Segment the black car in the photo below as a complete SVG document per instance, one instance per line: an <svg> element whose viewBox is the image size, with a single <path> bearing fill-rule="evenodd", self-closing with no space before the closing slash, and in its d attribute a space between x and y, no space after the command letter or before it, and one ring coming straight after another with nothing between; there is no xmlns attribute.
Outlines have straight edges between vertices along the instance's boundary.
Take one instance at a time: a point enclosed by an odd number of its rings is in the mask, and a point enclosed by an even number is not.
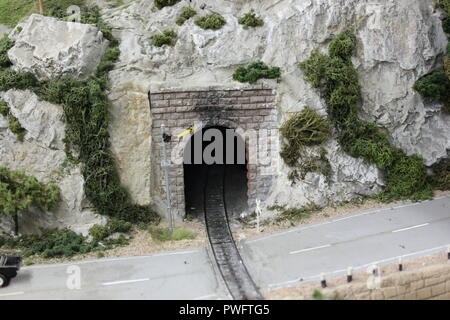
<svg viewBox="0 0 450 320"><path fill-rule="evenodd" d="M0 288L5 287L9 285L10 280L16 276L18 271L19 271L22 264L22 257L17 256L1 255L0 256Z"/></svg>

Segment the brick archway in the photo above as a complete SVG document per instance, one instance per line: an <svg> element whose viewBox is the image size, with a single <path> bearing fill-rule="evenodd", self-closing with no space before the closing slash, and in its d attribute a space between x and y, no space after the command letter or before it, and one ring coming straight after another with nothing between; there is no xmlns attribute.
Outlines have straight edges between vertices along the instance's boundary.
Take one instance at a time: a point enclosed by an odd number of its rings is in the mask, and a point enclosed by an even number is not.
<svg viewBox="0 0 450 320"><path fill-rule="evenodd" d="M182 160L184 149L176 135L191 127L199 124L203 127L221 126L240 130L245 133L256 132L258 137L258 143L265 146L260 148L246 142L247 153L250 157L255 156L258 160L267 157L274 158L273 154L278 153L276 97L273 89L250 89L246 90L218 90L149 92L152 123L152 198L161 211L165 210L165 181L161 163L162 145L161 124L166 125L166 132L172 136L171 141L166 144L168 156L181 152ZM250 210L254 210L257 197L263 201L268 197L277 169L276 164L273 160L269 164L256 162L247 164L248 195L248 205ZM171 193L171 206L174 214L180 218L185 216L185 199L183 163L174 162L170 167L169 185Z"/></svg>

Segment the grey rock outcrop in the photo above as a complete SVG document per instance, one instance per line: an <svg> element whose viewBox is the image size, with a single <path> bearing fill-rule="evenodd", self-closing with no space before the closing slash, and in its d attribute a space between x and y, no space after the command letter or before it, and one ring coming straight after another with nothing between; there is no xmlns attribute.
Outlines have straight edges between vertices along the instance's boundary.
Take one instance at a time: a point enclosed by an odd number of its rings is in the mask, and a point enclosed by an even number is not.
<svg viewBox="0 0 450 320"><path fill-rule="evenodd" d="M15 70L30 72L34 73L38 79L43 80L58 78L65 75L83 79L87 78L97 67L107 46L108 41L104 39L102 34L95 26L72 22L61 21L54 18L34 14L16 27L11 34L10 37L16 41L15 46L9 50L8 55L14 66Z"/></svg>
<svg viewBox="0 0 450 320"><path fill-rule="evenodd" d="M29 212L20 214L19 219L20 233L26 234L39 232L41 228L51 229L68 227L77 232L87 234L90 227L95 224L104 224L107 220L91 211L84 192L84 180L79 166L72 165L67 162L63 143L65 124L61 121L62 111L61 107L47 102L39 101L36 95L29 91L10 90L1 94L1 98L8 103L11 112L19 121L22 127L28 130L23 143L19 142L16 137L8 128L7 120L0 114L0 166L6 167L11 170L19 170L36 177L40 181L47 183L56 183L61 189L61 200L57 207L50 212L46 212L34 208ZM11 220L4 216L0 221L0 231L9 233L13 230Z"/></svg>

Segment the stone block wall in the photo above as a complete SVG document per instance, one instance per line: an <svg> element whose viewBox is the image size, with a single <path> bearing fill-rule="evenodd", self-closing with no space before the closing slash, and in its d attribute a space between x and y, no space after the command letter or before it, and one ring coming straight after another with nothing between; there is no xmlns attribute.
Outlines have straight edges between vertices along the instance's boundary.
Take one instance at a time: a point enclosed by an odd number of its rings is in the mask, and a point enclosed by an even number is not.
<svg viewBox="0 0 450 320"><path fill-rule="evenodd" d="M166 156L171 159L169 183L171 194L171 207L179 217L184 217L185 211L184 176L182 159L184 147L190 138L190 134L178 139L177 135L194 126L196 130L207 127L220 126L235 129L242 135L256 134L258 138L258 147L246 141L247 158L248 162L247 169L249 209L254 209L256 199L265 200L269 195L274 177L277 173L277 163L273 160L268 163L267 159L277 159L273 155L279 152L276 101L276 95L275 90L268 88L260 89L234 90L215 90L152 92L149 94L152 122L152 134L153 184L152 188L156 205L160 208L165 208L165 180L161 164L162 146L161 123L165 126L166 133L171 136L171 141L166 144ZM173 160L174 154L178 156L178 161Z"/></svg>
<svg viewBox="0 0 450 320"><path fill-rule="evenodd" d="M394 273L382 277L380 288L369 289L366 283L352 283L328 289L323 292L326 296L334 296L338 299L353 300L428 300L433 299L446 300L450 300L450 263L429 266L414 270Z"/></svg>

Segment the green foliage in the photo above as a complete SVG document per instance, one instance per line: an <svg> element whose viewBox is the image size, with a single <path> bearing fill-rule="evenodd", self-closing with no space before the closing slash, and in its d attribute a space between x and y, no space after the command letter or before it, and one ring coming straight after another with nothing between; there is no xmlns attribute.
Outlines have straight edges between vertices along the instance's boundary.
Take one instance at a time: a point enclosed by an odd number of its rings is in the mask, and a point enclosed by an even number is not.
<svg viewBox="0 0 450 320"><path fill-rule="evenodd" d="M439 190L450 190L450 160L448 157L447 159L443 159L431 167L432 173L431 175L427 177L428 181L433 188Z"/></svg>
<svg viewBox="0 0 450 320"><path fill-rule="evenodd" d="M221 15L213 13L215 14L211 14L204 16L196 18L194 22L195 24L203 29L207 29L216 30L221 29L226 23L226 21Z"/></svg>
<svg viewBox="0 0 450 320"><path fill-rule="evenodd" d="M320 115L314 110L308 107L307 107L287 121L286 121L280 129L281 134L285 140L282 150L281 155L286 164L292 167L296 164L304 147L319 145L327 141L331 134L331 127L330 123L325 117Z"/></svg>
<svg viewBox="0 0 450 320"><path fill-rule="evenodd" d="M89 230L89 235L92 236L93 240L96 241L101 241L108 237L110 234L109 229L106 227L99 225L93 225Z"/></svg>
<svg viewBox="0 0 450 320"><path fill-rule="evenodd" d="M39 13L38 0L0 0L0 23L4 24L10 27L14 27L18 22L33 13ZM66 17L67 13L67 8L72 5L76 5L81 7L85 4L85 0L45 0L45 15L61 18Z"/></svg>
<svg viewBox="0 0 450 320"><path fill-rule="evenodd" d="M34 177L30 176L18 171L11 171L6 168L0 167L0 215L9 215L15 219L16 227L16 233L18 233L17 216L18 212L27 212L31 206L38 207L48 210L52 208L60 201L60 196L59 188L55 185L51 184L45 184L40 182Z"/></svg>
<svg viewBox="0 0 450 320"><path fill-rule="evenodd" d="M177 35L175 31L168 29L169 30L165 30L162 34L158 34L154 35L151 37L152 43L154 46L161 47L164 45L174 46L176 42L176 39Z"/></svg>
<svg viewBox="0 0 450 320"><path fill-rule="evenodd" d="M165 228L150 228L149 231L153 239L157 241L171 241L188 240L195 239L196 235L191 231L184 229L179 229L175 230L171 235L169 231L169 230Z"/></svg>
<svg viewBox="0 0 450 320"><path fill-rule="evenodd" d="M446 33L450 33L450 16L446 16L443 20L442 22L444 31Z"/></svg>
<svg viewBox="0 0 450 320"><path fill-rule="evenodd" d="M252 84L258 82L256 81L263 78L272 79L277 79L281 77L281 72L279 67L271 67L267 66L264 62L258 61L252 63L246 67L238 67L235 71L233 75L233 79L240 82L244 83L248 83Z"/></svg>
<svg viewBox="0 0 450 320"><path fill-rule="evenodd" d="M164 7L168 6L172 6L181 1L179 0L154 0L154 4L156 8L161 9Z"/></svg>
<svg viewBox="0 0 450 320"><path fill-rule="evenodd" d="M434 99L445 104L448 109L450 106L450 79L448 75L444 69L438 69L421 78L415 83L414 88L419 93L424 97Z"/></svg>
<svg viewBox="0 0 450 320"><path fill-rule="evenodd" d="M286 206L282 206L276 205L269 207L268 206L268 210L274 211L278 211L278 214L274 221L277 223L281 223L287 221L293 224L296 222L304 219L310 217L310 215L321 210L323 208L312 203L309 204L298 208L286 208Z"/></svg>
<svg viewBox="0 0 450 320"><path fill-rule="evenodd" d="M64 257L69 258L79 254L83 254L95 251L102 251L112 249L116 247L126 245L127 241L122 238L105 242L100 245L97 241L93 241L89 242L86 237L80 235L69 229L65 229L61 230L43 230L41 235L31 235L16 237L0 237L0 248L19 250L21 254L26 257L35 256L40 256L47 259L52 258L59 258Z"/></svg>
<svg viewBox="0 0 450 320"><path fill-rule="evenodd" d="M45 15L51 16L56 18L63 19L70 15L68 13L68 9L71 5L75 5L81 8L85 6L85 0L74 0L76 1L70 0L45 0Z"/></svg>
<svg viewBox="0 0 450 320"><path fill-rule="evenodd" d="M420 93L423 97L433 99L442 103L443 103L443 112L450 114L450 42L447 47L447 54L443 59L444 64L442 68L437 69L417 80L414 86L415 90ZM440 0L438 5L446 14L442 21L444 32L450 33L450 0Z"/></svg>
<svg viewBox="0 0 450 320"><path fill-rule="evenodd" d="M450 0L440 0L439 3L439 7L445 11L443 12L446 12L449 16L450 14Z"/></svg>
<svg viewBox="0 0 450 320"><path fill-rule="evenodd" d="M350 60L356 48L356 44L357 40L353 32L348 30L340 34L335 37L331 42L329 46L329 56L333 58L336 57L348 61Z"/></svg>
<svg viewBox="0 0 450 320"><path fill-rule="evenodd" d="M2 117L7 117L10 111L9 112L9 108L6 102L2 100L0 100L0 115L4 116Z"/></svg>
<svg viewBox="0 0 450 320"><path fill-rule="evenodd" d="M184 7L179 17L177 18L176 23L176 24L180 26L182 25L188 20L197 14L197 12L191 7Z"/></svg>
<svg viewBox="0 0 450 320"><path fill-rule="evenodd" d="M315 300L325 300L325 297L322 292L316 289L316 291L315 289L312 295L312 298Z"/></svg>
<svg viewBox="0 0 450 320"><path fill-rule="evenodd" d="M14 133L19 141L22 142L24 141L24 137L26 133L26 131L21 125L18 119L11 114L9 114L8 119L9 129L10 129L12 133Z"/></svg>
<svg viewBox="0 0 450 320"><path fill-rule="evenodd" d="M94 241L101 241L105 239L111 235L115 233L129 233L132 228L132 224L129 222L117 219L112 219L104 226L98 225L94 225L89 231L89 233L92 237Z"/></svg>
<svg viewBox="0 0 450 320"><path fill-rule="evenodd" d="M0 67L8 67L12 64L7 54L8 51L14 46L15 42L8 37L6 33L0 41Z"/></svg>
<svg viewBox="0 0 450 320"><path fill-rule="evenodd" d="M108 222L107 227L108 227L111 234L119 232L120 233L126 233L130 232L132 228L132 224L129 222L117 219L112 219Z"/></svg>
<svg viewBox="0 0 450 320"><path fill-rule="evenodd" d="M301 172L299 173L297 169L292 170L289 174L289 178L294 185L298 179L303 180L308 172L320 172L329 180L332 173L331 165L326 157L326 151L323 147L319 151L319 156L309 155L305 155L305 147L311 147L320 145L324 143L330 138L331 132L331 124L327 118L318 114L316 111L307 107L284 123L280 130L284 140L282 150L280 154L286 164L292 168L299 168Z"/></svg>
<svg viewBox="0 0 450 320"><path fill-rule="evenodd" d="M38 82L34 75L30 73L24 72L17 72L7 69L0 68L0 91L6 91L13 88L22 90L29 89L33 90L38 86Z"/></svg>
<svg viewBox="0 0 450 320"><path fill-rule="evenodd" d="M238 20L239 24L243 25L244 27L244 29L248 29L250 27L258 27L264 25L264 22L262 18L256 16L256 15L252 9L251 11L245 14Z"/></svg>
<svg viewBox="0 0 450 320"><path fill-rule="evenodd" d="M333 124L337 130L339 142L345 151L352 156L362 158L371 163L375 163L380 169L385 169L387 173L386 178L387 184L384 193L379 197L383 200L390 200L411 198L416 200L429 198L432 194L426 180L425 169L422 159L416 155L408 156L391 146L387 134L375 125L366 121L361 121L358 117L358 113L360 97L360 87L358 81L358 74L351 61L351 57L356 47L356 38L350 31L346 31L334 38L329 44L329 55L321 54L315 49L312 53L311 58L299 65L305 75L306 80L310 82L312 86L319 89L327 105L327 111ZM437 92L444 96L443 91L433 89L433 94Z"/></svg>

